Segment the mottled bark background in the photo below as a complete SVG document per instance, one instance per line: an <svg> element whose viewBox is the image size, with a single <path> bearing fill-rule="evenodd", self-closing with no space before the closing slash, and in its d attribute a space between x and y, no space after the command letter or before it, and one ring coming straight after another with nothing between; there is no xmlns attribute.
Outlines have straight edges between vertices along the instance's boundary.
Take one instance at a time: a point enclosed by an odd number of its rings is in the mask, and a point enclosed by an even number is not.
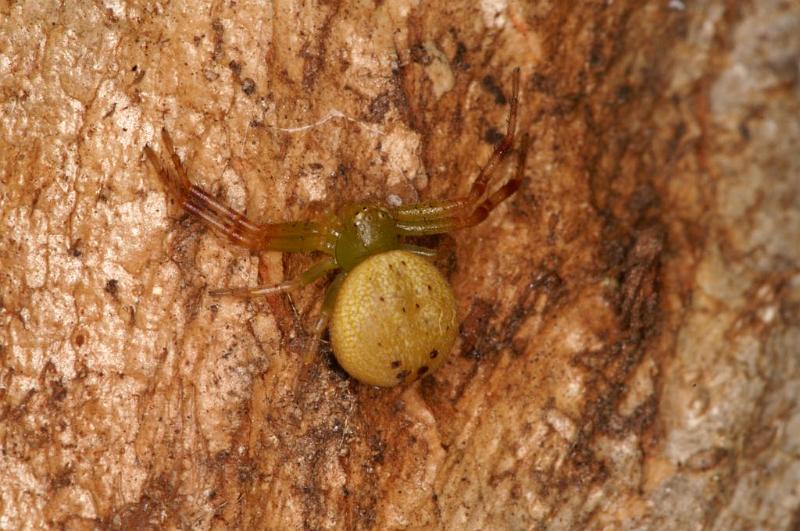
<svg viewBox="0 0 800 531"><path fill-rule="evenodd" d="M800 518L800 6L796 1L632 0L572 2L497 0L474 2L243 0L232 1L0 0L0 528L393 529L798 529ZM504 129L513 67L522 70L520 129L534 138L521 190L476 228L431 240L456 293L463 326L453 355L440 371L412 385L383 391L358 384L336 366L326 345L317 362L303 369L300 352L319 304L324 282L295 294L242 302L209 298L208 288L282 281L308 266L312 256L238 250L174 208L141 151L166 126L194 179L222 200L259 221L302 219L352 200L413 201L463 195Z"/></svg>

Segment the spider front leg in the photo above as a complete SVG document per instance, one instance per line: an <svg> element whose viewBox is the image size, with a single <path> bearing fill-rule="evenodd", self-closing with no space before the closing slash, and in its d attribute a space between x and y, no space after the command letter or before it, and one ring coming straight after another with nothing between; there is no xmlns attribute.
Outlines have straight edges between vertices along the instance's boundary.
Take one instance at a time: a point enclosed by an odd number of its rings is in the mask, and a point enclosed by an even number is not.
<svg viewBox="0 0 800 531"><path fill-rule="evenodd" d="M495 169L510 151L514 143L518 111L520 78L520 71L518 67L513 73L513 86L506 134L501 142L497 145L488 161L483 167L471 187L467 196L459 199L411 205L395 208L393 213L398 222L397 227L403 235L424 235L435 234L476 225L485 219L489 212L518 189L523 178L525 161L528 149L529 138L525 135L518 150L517 168L514 177L486 198L482 199L488 187L489 180Z"/></svg>
<svg viewBox="0 0 800 531"><path fill-rule="evenodd" d="M481 202L471 207L462 200L456 200L439 204L446 214L432 213L429 205L422 205L415 212L409 205L403 218L398 220L397 227L399 233L406 236L423 236L443 233L476 225L483 221L494 208L519 189L523 178L529 143L529 138L527 134L522 139L518 152L515 174L511 179Z"/></svg>
<svg viewBox="0 0 800 531"><path fill-rule="evenodd" d="M196 216L212 229L228 238L232 242L252 250L274 250L288 252L322 251L331 254L333 247L334 235L330 227L314 222L301 222L270 224L256 224L240 213L235 211L219 202L199 186L191 183L183 165L174 148L172 140L166 129L162 129L162 144L171 164L165 166L149 145L145 146L144 151L149 161L162 181L182 208Z"/></svg>
<svg viewBox="0 0 800 531"><path fill-rule="evenodd" d="M488 160L476 177L466 197L448 201L441 201L397 207L393 212L397 220L410 222L455 217L465 217L465 212L470 212L478 207L480 200L486 192L490 178L496 168L509 152L513 146L517 128L517 116L519 108L519 96L520 74L519 68L515 68L512 77L511 99L505 136L495 148ZM516 191L516 187L496 202L498 203Z"/></svg>

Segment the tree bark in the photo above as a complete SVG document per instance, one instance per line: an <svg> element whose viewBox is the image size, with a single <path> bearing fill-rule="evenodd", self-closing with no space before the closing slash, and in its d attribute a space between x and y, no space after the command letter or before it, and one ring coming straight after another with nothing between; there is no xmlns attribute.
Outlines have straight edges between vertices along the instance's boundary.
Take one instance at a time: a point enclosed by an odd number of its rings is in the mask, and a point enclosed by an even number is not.
<svg viewBox="0 0 800 531"><path fill-rule="evenodd" d="M0 528L395 529L798 529L800 515L800 4L782 1L406 2L215 1L111 2L0 0ZM359 384L338 368L326 343L314 363L304 366L301 353L325 288L323 281L294 294L243 302L209 297L209 288L277 283L307 268L313 256L238 249L175 208L142 154L146 143L157 147L162 126L170 132L192 179L225 203L261 222L308 219L352 201L409 202L463 196L504 130L514 67L522 76L519 131L533 137L524 184L479 226L427 241L439 251L438 263L454 287L462 326L454 351L441 370L412 384L384 390Z"/></svg>

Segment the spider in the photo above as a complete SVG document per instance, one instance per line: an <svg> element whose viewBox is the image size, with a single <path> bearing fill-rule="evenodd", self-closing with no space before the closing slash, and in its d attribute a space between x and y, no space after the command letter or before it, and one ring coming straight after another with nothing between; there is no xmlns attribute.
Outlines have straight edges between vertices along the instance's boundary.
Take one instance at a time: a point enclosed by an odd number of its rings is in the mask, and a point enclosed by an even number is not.
<svg viewBox="0 0 800 531"><path fill-rule="evenodd" d="M472 227L483 221L494 208L517 190L522 182L529 138L524 135L518 149L515 174L493 192L489 186L490 176L514 145L521 73L518 68L513 71L513 85L506 133L480 171L466 196L458 199L392 206L371 202L345 204L339 211L316 220L260 224L222 204L197 185L191 183L166 128L161 131L163 149L172 165L164 164L149 145L144 146L145 155L172 197L187 211L233 243L256 251L316 252L324 256L298 276L279 285L211 290L210 295L249 298L293 290L306 286L332 271L338 271L326 291L319 315L314 324L306 361L316 352L322 333L328 327L334 354L342 367L357 380L371 385L388 386L411 381L439 367L454 346L458 327L455 299L449 284L428 258L436 255L435 250L415 245L408 239Z"/></svg>

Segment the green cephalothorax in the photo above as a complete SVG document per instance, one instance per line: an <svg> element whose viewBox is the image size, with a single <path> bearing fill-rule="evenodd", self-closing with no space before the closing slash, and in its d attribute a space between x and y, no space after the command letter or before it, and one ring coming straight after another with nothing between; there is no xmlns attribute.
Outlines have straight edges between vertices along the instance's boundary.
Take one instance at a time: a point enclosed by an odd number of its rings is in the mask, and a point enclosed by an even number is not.
<svg viewBox="0 0 800 531"><path fill-rule="evenodd" d="M517 151L516 173L499 187L491 186L490 177L514 146L521 72L517 68L513 75L513 90L506 134L478 175L466 196L458 199L394 206L360 203L347 204L335 215L307 222L270 223L260 224L222 204L207 192L191 182L166 130L162 130L162 142L171 165L165 165L148 145L144 149L146 156L181 207L236 244L256 251L315 252L324 256L298 276L276 285L219 289L209 292L213 296L229 295L247 298L284 292L305 286L333 271L338 271L329 286L313 329L306 362L316 350L322 334L330 323L330 335L334 353L343 368L354 378L369 385L392 386L428 375L444 363L457 338L458 328L456 301L446 279L429 259L436 254L435 250L415 245L407 240L416 237L438 234L477 225L499 204L514 193L523 181L528 138L525 134Z"/></svg>
<svg viewBox="0 0 800 531"><path fill-rule="evenodd" d="M345 271L349 271L369 256L398 248L399 242L395 220L386 208L370 205L346 205L340 214L342 221L340 232L336 241L334 253L337 264Z"/></svg>

